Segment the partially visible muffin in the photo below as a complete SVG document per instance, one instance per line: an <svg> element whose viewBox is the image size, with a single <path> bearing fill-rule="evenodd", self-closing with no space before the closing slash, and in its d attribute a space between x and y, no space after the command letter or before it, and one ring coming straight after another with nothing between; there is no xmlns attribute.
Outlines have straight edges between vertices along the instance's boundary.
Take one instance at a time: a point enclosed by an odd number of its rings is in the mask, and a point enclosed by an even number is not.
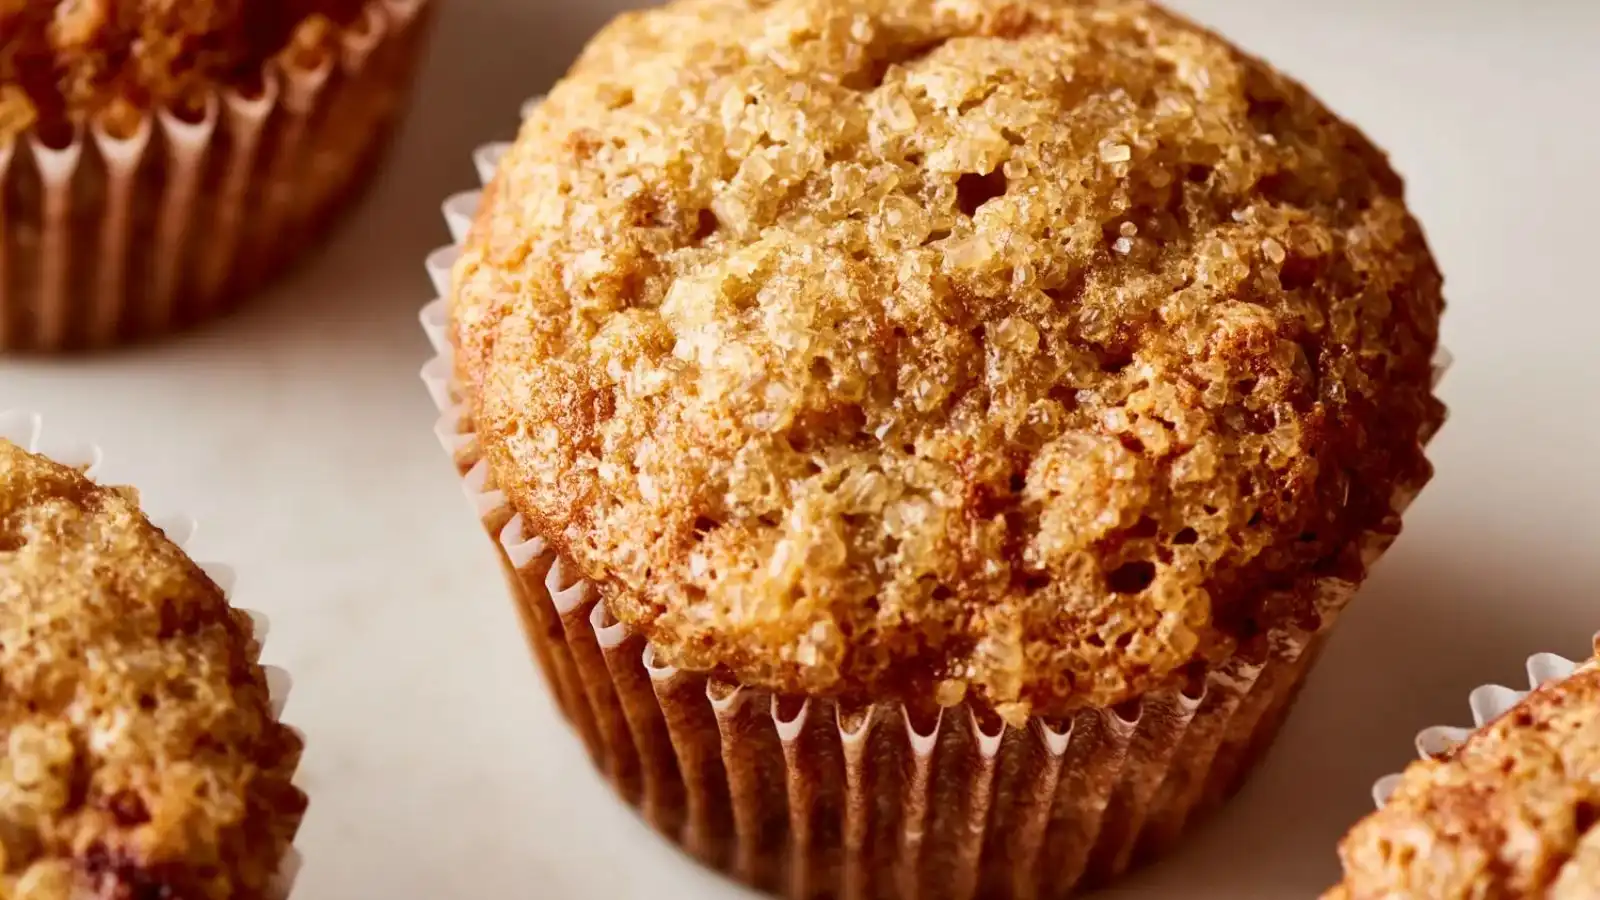
<svg viewBox="0 0 1600 900"><path fill-rule="evenodd" d="M0 86L0 124L0 143L12 136L6 129L36 123L57 133L65 126L88 124L97 115L110 110L121 114L173 104L190 104L214 84L258 83L262 67L287 47L302 52L336 53L338 31L356 22L365 0L292 0L285 2L199 0L153 3L130 0L0 0Z"/></svg>
<svg viewBox="0 0 1600 900"><path fill-rule="evenodd" d="M77 900L81 898L182 898L186 900L267 900L305 808L305 797L290 783L302 749L299 738L275 718L250 619L228 605L221 590L139 511L132 491L99 486L80 473L0 440L0 748L0 897L21 900Z"/></svg>
<svg viewBox="0 0 1600 900"><path fill-rule="evenodd" d="M407 96L432 5L424 0L0 0L0 209L0 350L59 351L94 349L158 335L223 313L295 259L369 181Z"/></svg>
<svg viewBox="0 0 1600 900"><path fill-rule="evenodd" d="M1443 758L1413 764L1384 808L1356 827L1342 843L1345 880L1325 900L1476 900L1483 897L1504 900L1592 900L1600 895L1600 661L1595 661L1566 681L1546 686Z"/></svg>

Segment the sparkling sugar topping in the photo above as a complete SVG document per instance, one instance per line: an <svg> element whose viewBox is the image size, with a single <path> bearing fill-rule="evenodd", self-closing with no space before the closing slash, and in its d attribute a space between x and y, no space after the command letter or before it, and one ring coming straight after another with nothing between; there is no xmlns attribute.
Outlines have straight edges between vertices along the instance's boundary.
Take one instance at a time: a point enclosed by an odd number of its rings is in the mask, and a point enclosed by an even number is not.
<svg viewBox="0 0 1600 900"><path fill-rule="evenodd" d="M1363 559L1398 530L1397 508L1430 474L1418 443L1441 418L1428 378L1442 305L1439 276L1384 157L1294 83L1212 35L1148 3L1120 0L683 0L621 17L599 36L526 126L489 193L458 270L452 308L461 369L491 461L519 510L594 581L617 617L648 632L664 659L780 690L863 698L979 698L1012 718L1131 698L1289 622L1305 623L1364 576Z"/></svg>
<svg viewBox="0 0 1600 900"><path fill-rule="evenodd" d="M215 585L139 513L130 493L99 487L79 474L0 441L0 900L167 897L200 900L264 900L306 803L290 782L301 750L297 736L274 720L248 617L231 609Z"/></svg>

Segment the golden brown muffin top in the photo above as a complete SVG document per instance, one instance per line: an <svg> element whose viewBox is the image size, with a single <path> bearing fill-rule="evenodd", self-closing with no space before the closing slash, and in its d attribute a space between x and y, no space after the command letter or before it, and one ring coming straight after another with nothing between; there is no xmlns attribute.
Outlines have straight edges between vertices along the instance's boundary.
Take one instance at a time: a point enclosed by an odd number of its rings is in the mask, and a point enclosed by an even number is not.
<svg viewBox="0 0 1600 900"><path fill-rule="evenodd" d="M337 26L354 21L364 4L362 0L0 0L0 143L34 123L52 127L82 122L105 110L118 117L164 104L187 106L204 90L223 84L246 87L258 82L264 62L285 50L314 57L325 49Z"/></svg>
<svg viewBox="0 0 1600 900"><path fill-rule="evenodd" d="M456 273L452 309L460 372L496 478L533 527L596 583L614 615L646 632L665 660L775 689L860 698L978 697L1011 718L1131 698L1284 623L1314 621L1319 597L1342 597L1399 527L1397 511L1431 474L1419 444L1442 419L1429 382L1441 308L1441 278L1384 156L1293 82L1198 26L1140 0L681 0L610 24L527 123L488 192Z"/></svg>
<svg viewBox="0 0 1600 900"><path fill-rule="evenodd" d="M249 617L230 608L219 589L138 510L132 492L97 486L79 473L0 441L0 748L0 899L65 900L172 897L187 900L257 900L264 898L306 805L290 781L301 750L299 738L274 719Z"/></svg>
<svg viewBox="0 0 1600 900"><path fill-rule="evenodd" d="M1589 900L1600 895L1600 665L1597 661L1563 683L1546 686L1443 759L1414 764L1384 808L1356 827L1341 845L1346 879L1326 900L1366 900L1499 898L1503 900Z"/></svg>

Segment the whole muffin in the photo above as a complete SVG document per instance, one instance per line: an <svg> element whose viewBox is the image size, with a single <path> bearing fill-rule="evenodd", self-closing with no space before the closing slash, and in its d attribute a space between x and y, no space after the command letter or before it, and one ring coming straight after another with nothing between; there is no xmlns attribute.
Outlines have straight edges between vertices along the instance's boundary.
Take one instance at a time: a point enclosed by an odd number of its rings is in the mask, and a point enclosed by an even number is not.
<svg viewBox="0 0 1600 900"><path fill-rule="evenodd" d="M1442 757L1414 764L1384 807L1353 830L1341 845L1346 880L1326 900L1501 898L1508 900L1586 900L1600 895L1600 663L1592 662L1569 679L1540 688L1514 709Z"/></svg>
<svg viewBox="0 0 1600 900"><path fill-rule="evenodd" d="M648 642L652 665L840 709L902 707L914 721L1003 720L1019 738L996 744L999 771L1031 775L983 794L977 848L950 823L957 876L935 877L949 853L915 851L923 897L975 879L1019 896L1118 873L1138 846L1165 844L1201 808L1231 791L1276 730L1322 638L1432 472L1421 447L1443 420L1432 386L1442 280L1385 157L1298 85L1204 29L1139 0L775 0L681 0L612 23L531 117L488 188L456 269L449 307L468 468L482 455L484 478L527 539L521 590L558 691L607 766L650 743L607 723L614 701L636 715L623 683L593 691L581 649L559 662L573 631L539 626L540 611L576 577L619 625ZM833 872L811 832L769 870ZM758 829L731 784L737 841ZM873 852L815 822L845 854ZM1068 762L1040 768L1031 740ZM935 764L934 797L952 777Z"/></svg>
<svg viewBox="0 0 1600 900"><path fill-rule="evenodd" d="M275 720L249 617L229 607L218 587L139 512L132 491L97 486L82 475L0 439L0 748L0 897L28 900L153 897L253 900L276 897L278 875L305 807L305 799L290 783L302 749L298 737Z"/></svg>
<svg viewBox="0 0 1600 900"><path fill-rule="evenodd" d="M166 0L0 0L0 205L0 349L50 351L96 348L162 333L210 317L236 302L296 257L369 178L405 97L425 26L427 0Z"/></svg>

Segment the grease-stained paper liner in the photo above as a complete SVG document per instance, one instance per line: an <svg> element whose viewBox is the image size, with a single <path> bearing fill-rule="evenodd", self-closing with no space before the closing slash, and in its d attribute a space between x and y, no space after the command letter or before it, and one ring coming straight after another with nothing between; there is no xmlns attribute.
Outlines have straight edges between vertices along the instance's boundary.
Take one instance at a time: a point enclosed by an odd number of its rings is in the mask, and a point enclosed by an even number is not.
<svg viewBox="0 0 1600 900"><path fill-rule="evenodd" d="M437 300L422 311L422 324L439 355L421 373L442 415L436 430L484 527L497 546L528 640L559 706L583 740L597 767L652 826L706 864L756 887L799 899L1053 898L1107 881L1170 846L1194 822L1233 793L1277 735L1325 638L1357 585L1330 581L1318 598L1318 623L1276 629L1247 653L1221 662L1182 689L1166 689L1114 709L1088 709L1064 719L1037 718L1015 728L966 703L923 722L893 702L852 709L823 698L783 697L661 663L641 635L613 619L572 566L530 532L494 482L455 383L445 300ZM457 242L465 236L480 199L471 191L446 200L444 214ZM441 296L446 296L458 246L431 253L426 266ZM508 145L493 143L473 156L481 177L488 181ZM1391 538L1371 534L1364 549L1369 562L1379 557Z"/></svg>
<svg viewBox="0 0 1600 900"><path fill-rule="evenodd" d="M1415 748L1420 760L1439 759L1445 757L1480 730L1491 724L1520 704L1532 693L1544 687L1571 678L1584 664L1550 652L1531 656L1525 665L1530 688L1523 690L1492 684L1482 685L1470 693L1468 701L1473 723L1472 727L1434 726L1421 731L1415 739ZM1380 779L1373 787L1373 797L1377 807L1385 806L1402 781L1403 775L1393 774ZM1600 633L1593 638L1596 650L1600 653Z"/></svg>
<svg viewBox="0 0 1600 900"><path fill-rule="evenodd" d="M97 121L75 131L66 146L54 146L35 130L0 144L0 350L48 352L102 348L178 330L225 312L294 260L370 178L403 106L432 12L430 0L370 0L359 19L340 33L336 49L313 58L284 53L264 67L257 90L226 89L211 92L193 115L162 108L128 128Z"/></svg>
<svg viewBox="0 0 1600 900"><path fill-rule="evenodd" d="M470 432L458 432L451 442L468 493L499 548L528 638L563 712L582 737L597 766L648 822L704 862L754 886L796 898L1059 897L1078 886L1102 883L1172 843L1190 822L1231 795L1275 736L1344 598L1344 592L1330 593L1322 628L1276 630L1258 658L1235 658L1209 672L1193 691L1157 691L1132 708L1087 710L1062 721L1036 718L1023 728L1010 727L963 703L921 723L896 703L848 709L825 699L780 697L660 663L640 635L610 618L592 589L538 539L530 538L475 453Z"/></svg>
<svg viewBox="0 0 1600 900"><path fill-rule="evenodd" d="M62 464L81 468L88 477L95 478L103 458L99 447L93 444L64 440L45 431L41 415L26 412L0 410L0 440L7 440L29 451ZM187 551L197 530L197 522L192 518L181 515L149 515L150 519L174 544ZM262 666L268 686L273 714L280 721L292 687L292 679L287 671L278 666ZM301 854L291 845L284 856L272 894L274 900L284 900L290 896L302 863ZM202 570L229 597L233 592L235 573L231 567L214 563L199 563ZM254 623L253 635L258 645L264 646L270 629L267 618L257 611L244 610ZM290 727L303 742L305 735Z"/></svg>

